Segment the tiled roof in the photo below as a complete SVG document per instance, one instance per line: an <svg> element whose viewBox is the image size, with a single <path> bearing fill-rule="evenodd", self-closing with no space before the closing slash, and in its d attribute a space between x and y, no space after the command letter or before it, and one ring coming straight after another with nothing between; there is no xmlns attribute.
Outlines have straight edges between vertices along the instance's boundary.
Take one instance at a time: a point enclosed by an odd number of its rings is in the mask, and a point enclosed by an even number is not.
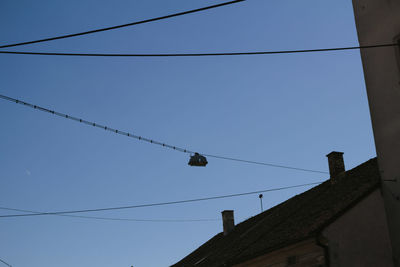
<svg viewBox="0 0 400 267"><path fill-rule="evenodd" d="M335 184L328 180L323 183L276 206L235 226L234 230L225 237L222 232L218 234L173 266L178 267L212 267L229 266L249 260L290 244L315 236L327 225L379 186L380 178L376 157L342 174Z"/></svg>

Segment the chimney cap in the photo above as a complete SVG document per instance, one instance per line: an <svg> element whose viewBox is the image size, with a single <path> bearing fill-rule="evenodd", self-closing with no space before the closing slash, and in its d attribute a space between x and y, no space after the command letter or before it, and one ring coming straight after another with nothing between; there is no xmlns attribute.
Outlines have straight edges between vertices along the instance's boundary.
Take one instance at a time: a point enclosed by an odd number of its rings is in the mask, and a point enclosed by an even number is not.
<svg viewBox="0 0 400 267"><path fill-rule="evenodd" d="M330 153L326 155L326 157L337 156L341 156L345 153L343 152L334 151L330 152Z"/></svg>
<svg viewBox="0 0 400 267"><path fill-rule="evenodd" d="M235 211L231 210L225 210L221 212L222 214L227 213L232 213Z"/></svg>

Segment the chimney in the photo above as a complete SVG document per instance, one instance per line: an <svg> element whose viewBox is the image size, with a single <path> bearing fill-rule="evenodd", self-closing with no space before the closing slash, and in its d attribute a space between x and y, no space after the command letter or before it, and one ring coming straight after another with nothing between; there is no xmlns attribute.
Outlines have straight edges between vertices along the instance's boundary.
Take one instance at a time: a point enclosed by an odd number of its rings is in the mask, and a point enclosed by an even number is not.
<svg viewBox="0 0 400 267"><path fill-rule="evenodd" d="M345 170L345 169L343 157L344 152L338 152L334 151L326 155L328 158L329 170L330 174L330 178L332 182L336 182L338 175L346 171Z"/></svg>
<svg viewBox="0 0 400 267"><path fill-rule="evenodd" d="M224 234L225 236L234 229L235 224L234 223L234 211L232 210L224 210L222 213L223 228Z"/></svg>

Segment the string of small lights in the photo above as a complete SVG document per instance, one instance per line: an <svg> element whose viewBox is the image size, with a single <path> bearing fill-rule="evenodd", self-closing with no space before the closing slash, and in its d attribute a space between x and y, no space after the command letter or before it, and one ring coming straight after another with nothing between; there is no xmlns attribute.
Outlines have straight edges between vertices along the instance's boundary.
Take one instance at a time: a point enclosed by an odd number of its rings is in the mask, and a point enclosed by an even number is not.
<svg viewBox="0 0 400 267"><path fill-rule="evenodd" d="M225 195L191 199L174 201L154 203L133 205L128 206L112 207L91 209L75 210L65 211L43 212L23 214L0 215L0 218L21 217L37 216L50 215L60 215L81 213L94 212L108 211L129 209L142 208L159 206L174 205L188 203L204 201L236 197L256 194L268 192L278 191L301 187L314 185L322 183L322 181L320 182L308 183L277 188L267 189L249 192L240 193Z"/></svg>
<svg viewBox="0 0 400 267"><path fill-rule="evenodd" d="M233 4L245 1L246 0L236 0L234 1L226 2L205 7L191 10L172 14L164 16L158 17L130 23L114 26L103 28L88 31L77 33L64 35L37 40L18 43L2 45L0 47L1 48L13 47L25 45L46 42L56 40L69 38L86 35L106 31L113 30L121 28L128 27L141 24L167 19L180 16L199 12L216 8Z"/></svg>
<svg viewBox="0 0 400 267"><path fill-rule="evenodd" d="M172 145L155 140L131 133L112 128L104 125L89 121L52 110L36 105L17 99L13 98L0 94L0 98L5 100L19 104L44 112L48 113L67 119L71 120L91 126L115 133L121 135L132 138L152 144L158 145L167 148L178 151L183 153L192 154L197 154L196 152L188 149ZM226 160L246 163L286 169L315 173L327 174L327 172L323 171L301 168L270 163L254 161L229 157L210 154L200 153L202 155L214 158Z"/></svg>
<svg viewBox="0 0 400 267"><path fill-rule="evenodd" d="M62 113L52 110L20 100L9 97L4 95L0 95L0 98L35 109L48 113L64 118L68 119L85 124L91 126L96 127L108 131L121 135L137 139L138 140L146 142L153 144L158 145L185 153L189 153L193 154L194 152L190 150L160 142L155 140L144 137L131 133L123 131L106 126L93 122L89 121Z"/></svg>
<svg viewBox="0 0 400 267"><path fill-rule="evenodd" d="M216 56L237 56L262 55L285 54L310 53L315 52L326 52L335 51L354 50L365 49L378 48L399 46L399 44L393 43L388 44L383 44L363 46L353 46L345 47L325 48L312 49L294 50L263 51L237 52L226 52L204 53L167 53L145 54L114 53L74 53L52 52L41 52L19 51L0 51L0 54L23 55L30 55L53 56L64 56L87 57L193 57Z"/></svg>

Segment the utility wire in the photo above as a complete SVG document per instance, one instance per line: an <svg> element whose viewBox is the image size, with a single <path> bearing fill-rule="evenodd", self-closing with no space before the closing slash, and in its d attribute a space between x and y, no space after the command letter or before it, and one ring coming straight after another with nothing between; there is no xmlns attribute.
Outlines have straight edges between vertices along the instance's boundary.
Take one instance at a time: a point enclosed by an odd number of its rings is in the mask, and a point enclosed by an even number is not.
<svg viewBox="0 0 400 267"><path fill-rule="evenodd" d="M6 265L10 267L13 267L11 265L4 261L5 260L0 259L0 263L1 262Z"/></svg>
<svg viewBox="0 0 400 267"><path fill-rule="evenodd" d="M226 52L204 53L167 53L145 54L141 54L107 53L74 53L52 52L34 52L12 51L0 51L0 54L32 55L53 56L72 56L95 57L192 57L215 56L234 56L257 55L286 54L288 54L318 52L341 51L345 50L349 50L368 49L373 48L392 47L400 45L395 43L393 44L383 44L363 46L338 47L334 48L305 49L303 50L289 50L267 51L234 52Z"/></svg>
<svg viewBox="0 0 400 267"><path fill-rule="evenodd" d="M201 154L207 157L209 157L226 160L240 162L252 164L268 166L272 167L289 169L294 170L308 172L319 173L328 174L328 172L315 170L305 169L296 167L292 167L283 165L274 164L262 162L253 161L241 159L234 158L222 156L207 154Z"/></svg>
<svg viewBox="0 0 400 267"><path fill-rule="evenodd" d="M61 214L57 214L54 216L72 217L76 218L93 219L98 220L117 221L121 221L142 222L204 222L215 221L219 221L219 219L139 219L125 218L105 217L91 216L77 215ZM18 209L5 207L0 207L0 209L5 210L22 212L35 213L40 213L39 211L35 211L22 209Z"/></svg>
<svg viewBox="0 0 400 267"><path fill-rule="evenodd" d="M118 134L137 139L141 141L144 141L149 143L158 145L185 153L190 153L192 154L196 152L183 148L171 145L154 140L144 137L131 133L119 130L106 126L79 118L62 113L52 110L36 105L32 104L0 94L0 98L35 109L48 113L64 118L68 119L88 125Z"/></svg>
<svg viewBox="0 0 400 267"><path fill-rule="evenodd" d="M64 35L37 40L18 43L2 45L1 44L0 48L3 48L19 46L37 43L45 42L62 39L74 37L91 34L106 31L127 27L142 24L171 18L189 14L203 11L220 7L241 2L246 0L236 0L234 1L226 2L222 3L201 8L191 10L172 14L164 16L138 21L120 25L103 28L88 31L77 33Z"/></svg>
<svg viewBox="0 0 400 267"><path fill-rule="evenodd" d="M166 202L160 202L156 203L142 204L128 206L112 207L91 209L75 210L65 211L43 212L24 214L0 215L0 218L19 217L35 216L50 215L59 215L80 213L93 212L107 211L116 210L130 209L150 207L158 206L173 205L179 204L196 202L213 200L227 198L237 197L242 196L262 193L276 191L284 190L294 188L307 186L314 185L322 183L323 182L316 182L312 183L302 184L296 185L277 188L267 189L257 191L241 193L225 195L216 196L200 198L191 199L174 201Z"/></svg>
<svg viewBox="0 0 400 267"><path fill-rule="evenodd" d="M12 102L19 104L51 114L78 122L95 127L118 134L137 139L138 140L146 142L164 147L184 153L193 154L197 152L180 147L168 144L131 133L123 131L106 126L93 122L89 121L52 110L36 105L13 98L0 94L0 98ZM216 155L199 153L202 155L219 159L254 164L267 166L294 170L307 172L327 174L327 172L323 171L307 169L275 164L262 162L253 161L242 159L235 158Z"/></svg>

